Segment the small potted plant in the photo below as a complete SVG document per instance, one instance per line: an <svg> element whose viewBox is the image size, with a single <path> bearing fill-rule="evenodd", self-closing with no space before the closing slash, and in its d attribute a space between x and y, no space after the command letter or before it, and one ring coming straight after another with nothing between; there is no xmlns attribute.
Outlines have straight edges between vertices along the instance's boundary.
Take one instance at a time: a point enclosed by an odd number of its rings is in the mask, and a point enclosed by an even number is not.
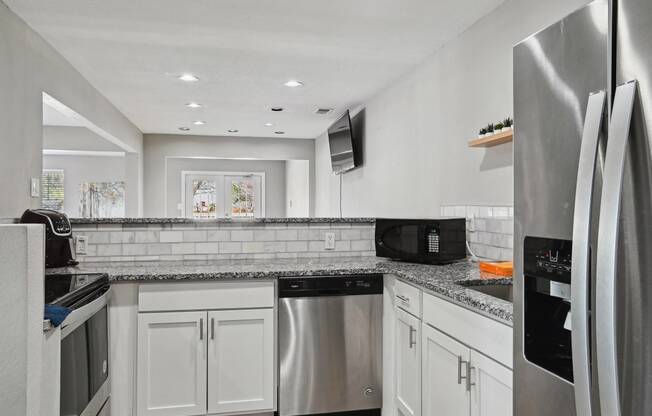
<svg viewBox="0 0 652 416"><path fill-rule="evenodd" d="M480 138L485 137L487 134L487 129L485 128L481 128L483 129L480 129L478 136Z"/></svg>
<svg viewBox="0 0 652 416"><path fill-rule="evenodd" d="M495 124L494 128L494 132L497 133L501 132L503 130L504 126L502 122L499 122Z"/></svg>
<svg viewBox="0 0 652 416"><path fill-rule="evenodd" d="M508 117L501 123L503 124L505 129L512 129L513 127L513 119L512 119L509 117Z"/></svg>
<svg viewBox="0 0 652 416"><path fill-rule="evenodd" d="M488 136L494 133L494 125L493 123L489 123L486 128Z"/></svg>

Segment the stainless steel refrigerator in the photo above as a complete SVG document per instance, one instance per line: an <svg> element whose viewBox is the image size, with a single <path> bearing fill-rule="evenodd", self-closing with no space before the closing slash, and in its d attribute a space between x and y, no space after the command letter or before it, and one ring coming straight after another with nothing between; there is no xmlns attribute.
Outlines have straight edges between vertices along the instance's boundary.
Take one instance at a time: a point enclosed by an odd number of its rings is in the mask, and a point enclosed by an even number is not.
<svg viewBox="0 0 652 416"><path fill-rule="evenodd" d="M514 411L518 416L579 415L625 416L652 415L652 146L648 133L652 127L652 0L597 0L514 46L514 92L515 126L514 153L515 266L514 341Z"/></svg>

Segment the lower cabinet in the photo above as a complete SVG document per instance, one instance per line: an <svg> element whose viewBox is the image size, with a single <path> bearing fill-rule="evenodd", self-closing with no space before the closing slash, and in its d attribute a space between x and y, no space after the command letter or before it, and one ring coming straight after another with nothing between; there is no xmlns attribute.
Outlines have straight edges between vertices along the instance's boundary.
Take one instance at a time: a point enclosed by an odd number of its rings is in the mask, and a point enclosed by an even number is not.
<svg viewBox="0 0 652 416"><path fill-rule="evenodd" d="M208 343L208 413L216 413L251 412L273 408L273 393L274 379L273 362L274 358L273 309L256 309L254 310L236 310L214 311L208 313L210 337Z"/></svg>
<svg viewBox="0 0 652 416"><path fill-rule="evenodd" d="M513 376L512 371L483 355L472 350L471 353L471 369L472 379L474 384L471 390L471 416L508 416L513 414L512 402L513 388Z"/></svg>
<svg viewBox="0 0 652 416"><path fill-rule="evenodd" d="M206 337L207 319L207 312L168 312L166 313L140 313L138 319L137 384L137 407L138 415L163 416L185 416L206 414L207 341Z"/></svg>
<svg viewBox="0 0 652 416"><path fill-rule="evenodd" d="M470 353L469 348L423 323L422 334L422 349L423 357L422 376L423 416L443 415L450 416L468 416L470 409L470 381L469 377L470 369L469 365Z"/></svg>
<svg viewBox="0 0 652 416"><path fill-rule="evenodd" d="M274 337L273 308L265 309L139 313L138 334L137 405L138 416L187 416L228 413L272 411L274 404Z"/></svg>
<svg viewBox="0 0 652 416"><path fill-rule="evenodd" d="M421 332L421 320L401 309L397 309L396 316L396 342L395 346L396 350L395 359L396 367L396 381L395 385L396 391L396 405L399 416L421 416L421 344L420 340Z"/></svg>
<svg viewBox="0 0 652 416"><path fill-rule="evenodd" d="M423 401L423 416L445 415L450 416L512 416L512 371L493 360L475 351L424 323L422 329L423 349L422 391Z"/></svg>

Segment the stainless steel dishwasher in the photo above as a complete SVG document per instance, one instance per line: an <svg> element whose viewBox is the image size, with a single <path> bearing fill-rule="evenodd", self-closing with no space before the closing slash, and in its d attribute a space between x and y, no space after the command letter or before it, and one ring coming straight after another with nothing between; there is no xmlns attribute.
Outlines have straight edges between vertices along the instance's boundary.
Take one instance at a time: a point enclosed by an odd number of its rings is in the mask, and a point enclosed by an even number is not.
<svg viewBox="0 0 652 416"><path fill-rule="evenodd" d="M382 300L383 282L382 275L353 275L347 276L284 278L279 279L279 407L279 416L289 416L358 411L362 414L379 415L382 402Z"/></svg>

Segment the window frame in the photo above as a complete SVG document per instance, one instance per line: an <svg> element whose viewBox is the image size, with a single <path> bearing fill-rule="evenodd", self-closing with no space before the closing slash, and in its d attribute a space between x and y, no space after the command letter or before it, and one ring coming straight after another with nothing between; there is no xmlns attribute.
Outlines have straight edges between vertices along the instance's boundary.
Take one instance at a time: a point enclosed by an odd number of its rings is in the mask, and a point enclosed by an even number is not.
<svg viewBox="0 0 652 416"><path fill-rule="evenodd" d="M58 168L44 168L41 173L40 184L39 188L40 200L39 204L41 208L51 209L50 207L46 207L43 205L44 195L43 189L44 185L43 176L47 173L51 173L56 172L61 174L62 178L62 185L63 197L61 200L61 207L60 212L65 212L65 203L66 199L65 184L65 170Z"/></svg>
<svg viewBox="0 0 652 416"><path fill-rule="evenodd" d="M187 176L200 176L204 175L209 176L221 176L224 183L224 188L226 191L226 184L227 178L235 176L260 176L260 213L252 217L241 217L225 216L218 212L217 213L216 219L225 218L239 220L246 220L252 218L264 218L266 215L265 201L266 193L266 177L264 171L191 171L181 170L181 218L189 218L186 207L187 203L186 199L187 190L186 188ZM226 201L225 203L225 210L226 208ZM211 219L204 219L209 221ZM230 202L227 204L230 206Z"/></svg>

